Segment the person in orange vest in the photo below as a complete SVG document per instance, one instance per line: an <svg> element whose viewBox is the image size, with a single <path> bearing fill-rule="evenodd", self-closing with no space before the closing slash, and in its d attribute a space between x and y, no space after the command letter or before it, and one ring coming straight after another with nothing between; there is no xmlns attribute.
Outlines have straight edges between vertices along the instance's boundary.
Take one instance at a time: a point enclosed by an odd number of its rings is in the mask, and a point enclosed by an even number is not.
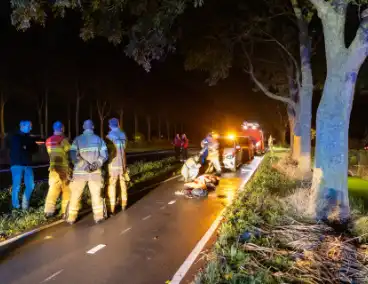
<svg viewBox="0 0 368 284"><path fill-rule="evenodd" d="M53 124L54 134L46 140L46 148L50 158L49 175L49 188L45 203L44 211L46 218L52 217L55 213L55 209L56 201L62 193L61 214L65 215L66 208L70 198L69 177L70 172L68 154L69 156L70 145L67 139L64 135L64 125L58 121Z"/></svg>

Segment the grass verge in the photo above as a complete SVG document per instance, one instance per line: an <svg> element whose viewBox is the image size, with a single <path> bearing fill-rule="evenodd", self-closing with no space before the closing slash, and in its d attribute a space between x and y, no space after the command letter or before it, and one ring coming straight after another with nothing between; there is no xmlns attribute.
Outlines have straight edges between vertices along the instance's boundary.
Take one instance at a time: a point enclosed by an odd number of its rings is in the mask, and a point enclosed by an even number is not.
<svg viewBox="0 0 368 284"><path fill-rule="evenodd" d="M40 182L37 183L31 199L31 207L29 211L12 210L10 209L11 201L11 188L7 189L0 192L0 241L2 241L36 227L50 223L60 218L60 216L50 219L46 219L43 212L44 208L44 203L48 188L47 182ZM162 160L151 162L138 162L129 166L129 170L131 175L131 180L129 184L128 189L134 190L138 185L149 183L149 181L168 173L175 172L178 168L175 158L170 157ZM88 189L86 187L82 201L82 209L90 207L91 201ZM60 201L57 205L57 210L60 210Z"/></svg>
<svg viewBox="0 0 368 284"><path fill-rule="evenodd" d="M368 247L358 243L362 239L356 238L349 231L345 234L338 234L329 227L322 224L317 224L310 220L293 215L283 200L292 194L299 185L297 180L292 179L279 172L274 165L280 158L276 156L267 155L254 177L246 186L244 191L240 192L226 212L224 220L218 231L218 237L213 249L206 257L207 264L198 274L193 283L197 284L232 283L357 283L367 283L368 279ZM353 203L352 207L356 208Z"/></svg>

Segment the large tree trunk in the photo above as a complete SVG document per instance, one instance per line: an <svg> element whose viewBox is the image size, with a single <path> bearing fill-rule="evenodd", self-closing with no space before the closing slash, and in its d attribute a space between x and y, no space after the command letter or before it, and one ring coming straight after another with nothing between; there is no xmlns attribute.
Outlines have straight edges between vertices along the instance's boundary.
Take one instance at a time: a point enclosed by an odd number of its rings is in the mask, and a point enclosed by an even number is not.
<svg viewBox="0 0 368 284"><path fill-rule="evenodd" d="M299 169L304 173L310 172L311 168L311 130L312 108L313 86L313 79L311 65L311 41L308 32L308 23L304 16L302 15L301 10L297 5L296 1L292 1L295 14L297 18L299 33L300 60L301 64L301 84L297 104L297 120L295 124L296 129L294 129L295 135L294 145L296 152L294 155L299 164Z"/></svg>
<svg viewBox="0 0 368 284"><path fill-rule="evenodd" d="M281 146L285 146L286 144L286 130L284 128L280 128L279 131L279 137Z"/></svg>
<svg viewBox="0 0 368 284"><path fill-rule="evenodd" d="M300 100L300 104L299 123L298 127L300 127L299 131L300 135L300 148L299 167L302 172L306 173L311 171L311 127L312 105L312 97L313 91L303 84L301 91ZM304 75L303 78L306 76L308 75Z"/></svg>
<svg viewBox="0 0 368 284"><path fill-rule="evenodd" d="M314 170L313 182L314 181L313 187L315 191L315 209L318 220L325 220L334 211L338 212L339 220L348 220L350 213L347 184L348 168L348 136L351 108L354 90L347 85L351 83L344 83L345 75L336 74L337 76L328 75L325 85L322 98L317 112L316 149L316 167Z"/></svg>
<svg viewBox="0 0 368 284"><path fill-rule="evenodd" d="M290 145L291 153L291 157L293 154L293 148L294 142L293 144L294 138L294 130L295 118L294 113L291 113L288 108L287 114L288 114L289 132Z"/></svg>
<svg viewBox="0 0 368 284"><path fill-rule="evenodd" d="M49 93L48 88L45 88L45 109L44 107L45 114L45 118L44 116L45 122L44 121L45 128L45 137L48 137L48 97Z"/></svg>
<svg viewBox="0 0 368 284"><path fill-rule="evenodd" d="M4 149L5 147L5 111L6 99L4 94L2 92L0 95L0 133L1 149Z"/></svg>
<svg viewBox="0 0 368 284"><path fill-rule="evenodd" d="M317 9L323 25L325 42L327 67L327 75L321 101L317 113L317 117L315 167L313 177L313 197L317 199L312 204L315 208L317 220L326 220L329 216L341 222L347 221L350 217L347 182L348 162L348 136L351 111L358 72L368 53L368 39L366 35L368 27L367 9L362 14L362 21L355 38L349 48L345 47L344 33L347 2L342 2L336 7L327 2L319 0L312 1Z"/></svg>

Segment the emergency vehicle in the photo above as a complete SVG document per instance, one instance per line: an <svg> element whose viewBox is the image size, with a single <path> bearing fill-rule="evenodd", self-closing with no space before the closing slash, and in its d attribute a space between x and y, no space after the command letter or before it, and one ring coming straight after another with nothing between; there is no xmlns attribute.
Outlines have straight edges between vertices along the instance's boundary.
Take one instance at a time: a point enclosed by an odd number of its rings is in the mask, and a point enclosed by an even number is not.
<svg viewBox="0 0 368 284"><path fill-rule="evenodd" d="M255 149L254 149L256 154L258 155L262 155L265 151L264 140L264 136L259 124L254 122L250 122L244 121L242 125L242 129L241 134L243 136L250 137L250 138L253 142Z"/></svg>

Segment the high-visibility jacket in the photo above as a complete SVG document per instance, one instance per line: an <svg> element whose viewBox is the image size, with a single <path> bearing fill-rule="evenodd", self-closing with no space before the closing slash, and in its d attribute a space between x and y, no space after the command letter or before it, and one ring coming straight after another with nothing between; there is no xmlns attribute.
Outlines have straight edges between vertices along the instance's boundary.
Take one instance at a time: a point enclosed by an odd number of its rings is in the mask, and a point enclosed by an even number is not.
<svg viewBox="0 0 368 284"><path fill-rule="evenodd" d="M125 155L125 151L127 139L125 133L118 128L110 131L106 138L107 138L107 144L109 152L109 160L108 167L110 175L117 174L122 174L125 172L126 164Z"/></svg>
<svg viewBox="0 0 368 284"><path fill-rule="evenodd" d="M70 154L71 160L74 164L73 179L76 179L80 178L85 179L90 177L91 175L96 174L100 175L102 165L106 162L108 158L108 154L107 147L104 141L91 130L85 130L83 134L75 138L73 142L70 150ZM95 162L98 163L99 167L97 170L91 173L89 171L89 166Z"/></svg>
<svg viewBox="0 0 368 284"><path fill-rule="evenodd" d="M54 134L53 136L49 137L46 141L46 147L50 160L50 165L49 169L51 170L58 169L65 170L69 168L68 152L69 152L71 146L67 139L66 139L64 135L60 134Z"/></svg>

